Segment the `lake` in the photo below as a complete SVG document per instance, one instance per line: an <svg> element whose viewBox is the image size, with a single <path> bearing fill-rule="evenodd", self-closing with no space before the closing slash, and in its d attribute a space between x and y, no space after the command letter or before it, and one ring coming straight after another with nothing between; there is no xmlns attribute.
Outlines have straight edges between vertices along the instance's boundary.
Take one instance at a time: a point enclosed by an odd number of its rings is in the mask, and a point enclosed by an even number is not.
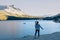
<svg viewBox="0 0 60 40"><path fill-rule="evenodd" d="M34 35L35 27L35 21L37 20L13 20L11 21L0 21L0 39L3 38L18 38L23 37L29 35ZM40 33L40 35L53 33L56 32L60 32L60 23L56 23L52 21L42 20L38 20L40 25L45 29L43 31L41 28Z"/></svg>

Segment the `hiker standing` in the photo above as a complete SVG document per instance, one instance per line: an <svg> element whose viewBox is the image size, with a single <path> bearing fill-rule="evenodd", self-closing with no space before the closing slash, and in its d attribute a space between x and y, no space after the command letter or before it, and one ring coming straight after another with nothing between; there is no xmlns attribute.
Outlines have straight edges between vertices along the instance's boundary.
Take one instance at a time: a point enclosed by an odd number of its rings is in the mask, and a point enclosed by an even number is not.
<svg viewBox="0 0 60 40"><path fill-rule="evenodd" d="M40 35L40 28L43 29L40 25L38 21L35 21L35 39L38 32L38 39Z"/></svg>

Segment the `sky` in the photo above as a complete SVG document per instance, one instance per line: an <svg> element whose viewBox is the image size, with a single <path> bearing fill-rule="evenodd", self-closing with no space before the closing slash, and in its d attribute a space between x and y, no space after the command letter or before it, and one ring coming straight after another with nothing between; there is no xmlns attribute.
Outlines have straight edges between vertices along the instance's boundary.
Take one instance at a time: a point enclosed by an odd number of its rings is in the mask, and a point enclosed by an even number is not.
<svg viewBox="0 0 60 40"><path fill-rule="evenodd" d="M0 0L0 5L13 5L17 8L19 8L25 13L30 15L39 16L52 16L57 14L60 13L60 0Z"/></svg>

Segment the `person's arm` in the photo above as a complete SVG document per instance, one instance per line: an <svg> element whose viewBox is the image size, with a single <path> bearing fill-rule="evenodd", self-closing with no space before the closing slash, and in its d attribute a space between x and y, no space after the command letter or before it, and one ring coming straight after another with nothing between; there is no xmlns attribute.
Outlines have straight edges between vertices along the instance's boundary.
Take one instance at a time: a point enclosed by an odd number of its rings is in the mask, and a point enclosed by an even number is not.
<svg viewBox="0 0 60 40"><path fill-rule="evenodd" d="M43 27L40 26L41 29L44 30Z"/></svg>
<svg viewBox="0 0 60 40"><path fill-rule="evenodd" d="M41 29L44 30L44 28L40 26Z"/></svg>

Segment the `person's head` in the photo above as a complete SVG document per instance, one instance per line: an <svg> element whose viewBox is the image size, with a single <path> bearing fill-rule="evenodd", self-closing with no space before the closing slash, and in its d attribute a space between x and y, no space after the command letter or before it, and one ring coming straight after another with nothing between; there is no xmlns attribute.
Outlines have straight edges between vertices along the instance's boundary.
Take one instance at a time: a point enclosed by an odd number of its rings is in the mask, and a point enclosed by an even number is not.
<svg viewBox="0 0 60 40"><path fill-rule="evenodd" d="M34 22L37 24L40 22L36 21Z"/></svg>

